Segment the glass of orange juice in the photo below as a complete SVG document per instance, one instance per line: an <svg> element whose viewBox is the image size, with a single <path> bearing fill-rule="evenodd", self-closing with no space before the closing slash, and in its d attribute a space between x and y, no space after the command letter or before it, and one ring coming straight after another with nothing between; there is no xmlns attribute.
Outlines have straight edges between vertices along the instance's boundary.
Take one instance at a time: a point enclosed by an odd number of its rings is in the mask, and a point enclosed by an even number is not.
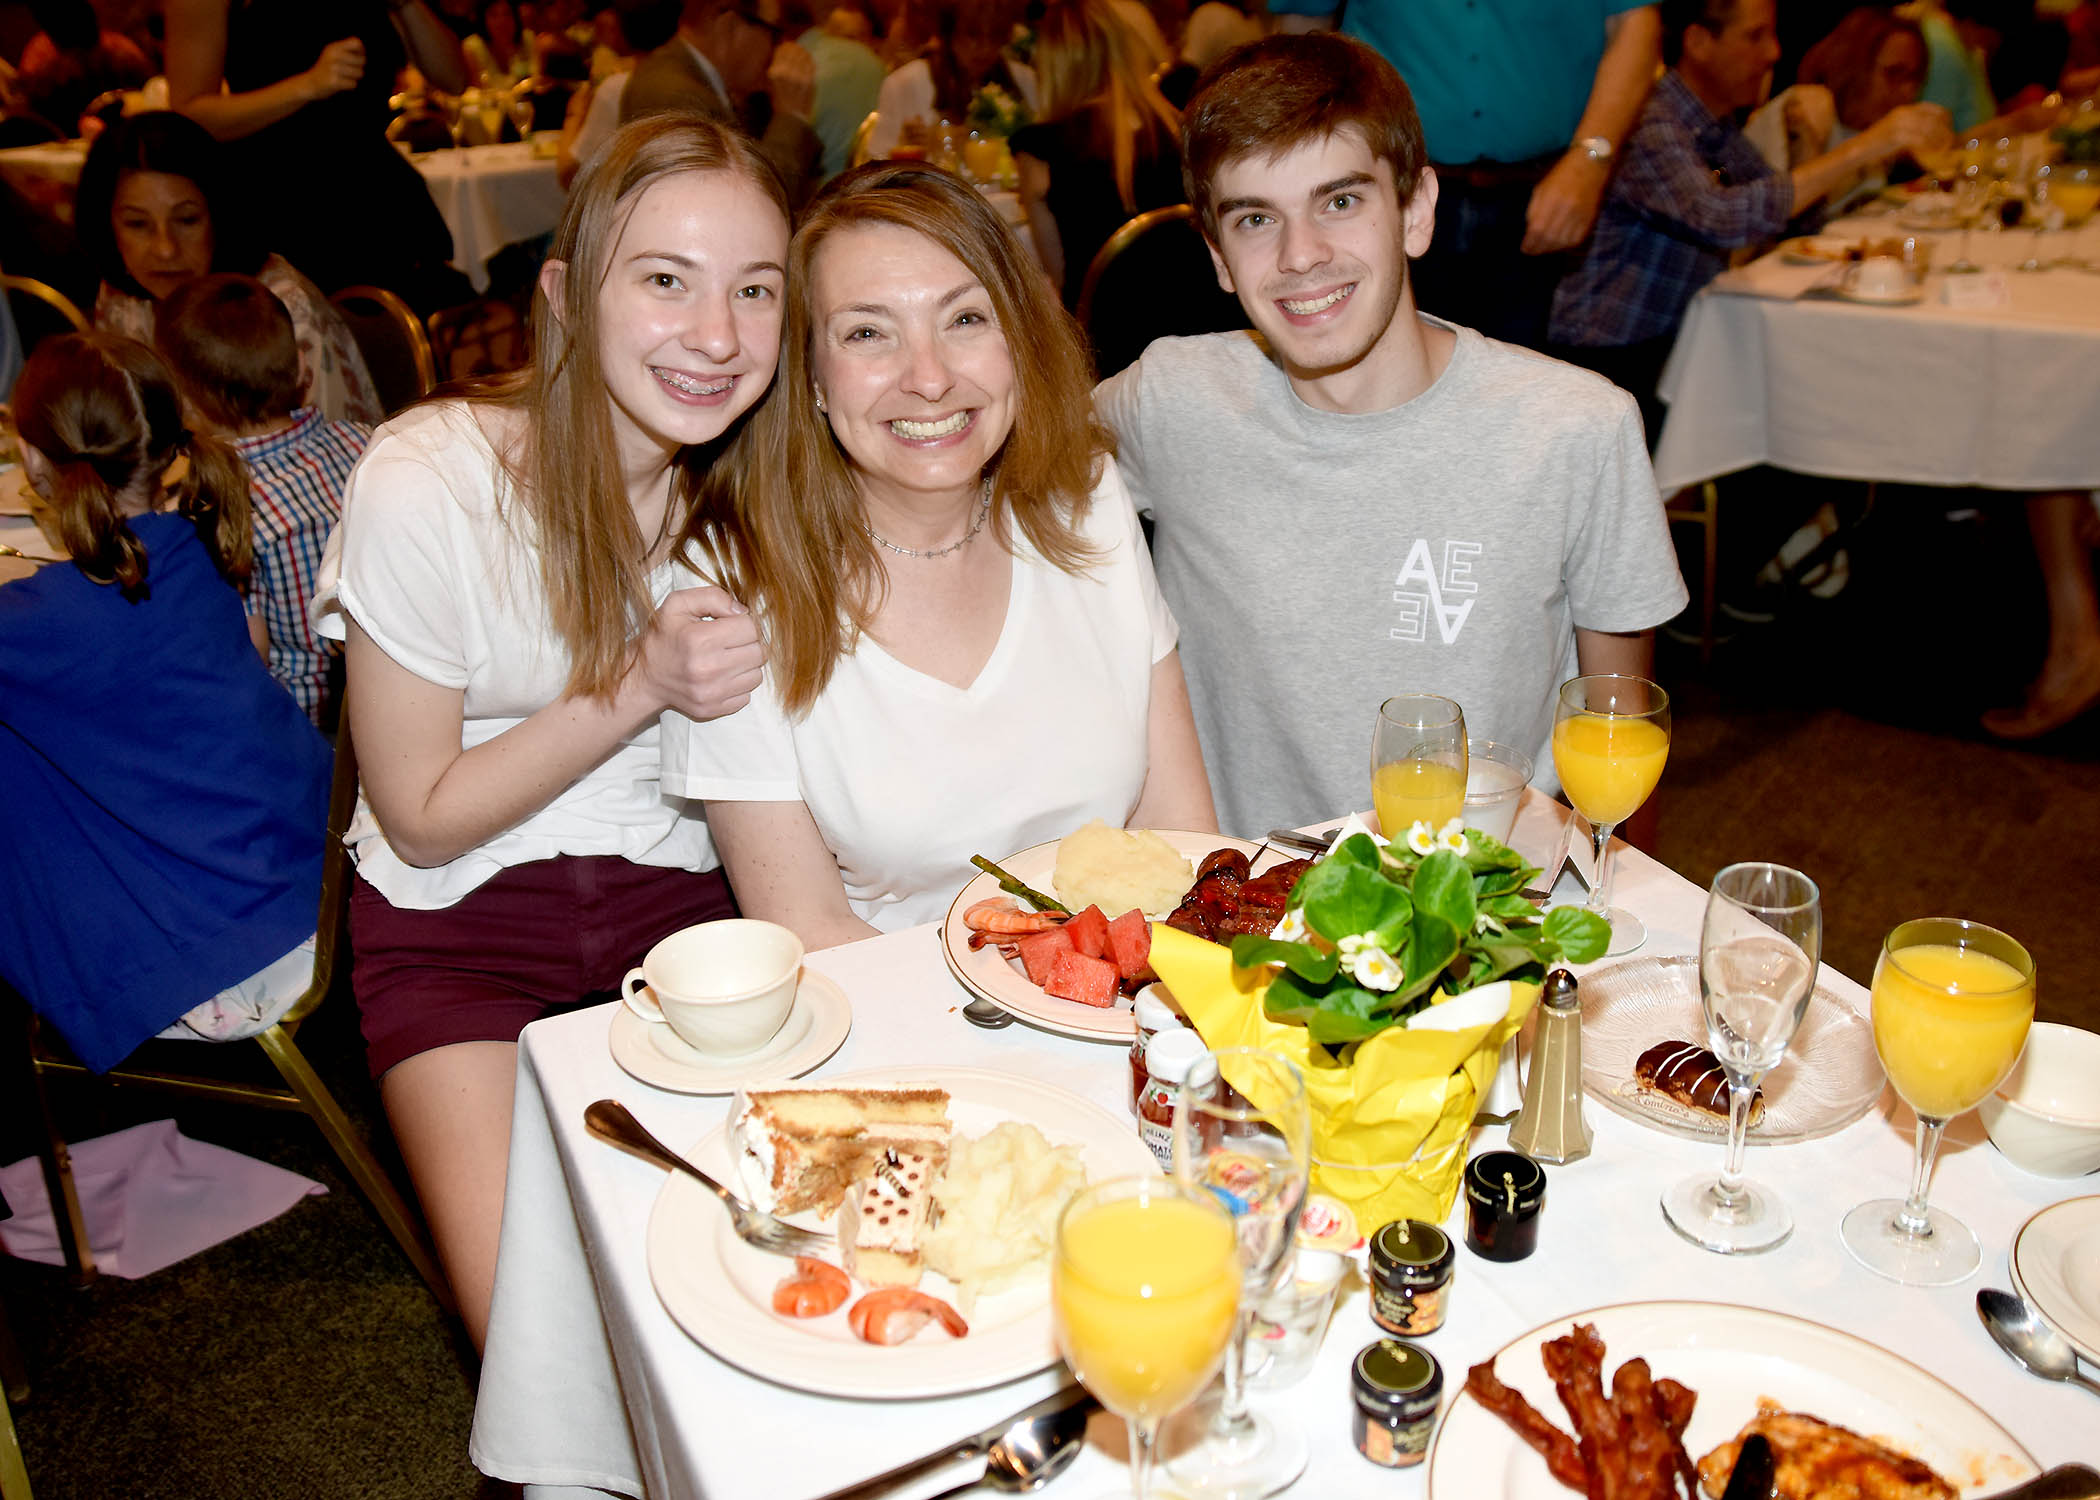
<svg viewBox="0 0 2100 1500"><path fill-rule="evenodd" d="M1461 706L1447 698L1418 692L1392 696L1381 705L1371 754L1373 802L1384 837L1395 842L1405 840L1414 822L1426 822L1433 832L1462 815L1468 772L1468 738Z"/></svg>
<svg viewBox="0 0 2100 1500"><path fill-rule="evenodd" d="M1237 1323L1241 1285L1238 1240L1232 1218L1212 1194L1167 1177L1147 1175L1113 1179L1090 1186L1072 1198L1058 1221L1050 1278L1057 1344L1076 1376L1099 1401L1129 1424L1132 1495L1147 1500L1160 1421L1199 1394L1219 1368Z"/></svg>
<svg viewBox="0 0 2100 1500"><path fill-rule="evenodd" d="M1981 1262L1975 1234L1951 1215L1927 1205L1934 1158L1947 1120L1979 1104L2012 1071L2022 1051L2035 1008L2035 968L2025 947L1998 929L1958 919L1934 918L1902 923L1888 935L1877 963L1870 994L1876 1051L1894 1088L1916 1114L1914 1170L1908 1198L1870 1200L1852 1209L1843 1220L1842 1238L1849 1251L1871 1270L1908 1285L1948 1285L1966 1278Z"/></svg>
<svg viewBox="0 0 2100 1500"><path fill-rule="evenodd" d="M1612 933L1608 954L1631 952L1645 941L1645 926L1630 912L1611 905L1612 866L1610 842L1613 829L1641 807L1661 777L1670 745L1670 708L1668 695L1653 682L1632 675L1590 675L1573 678L1560 688L1552 741L1555 768L1571 805L1588 826L1592 856L1588 909L1610 922Z"/></svg>

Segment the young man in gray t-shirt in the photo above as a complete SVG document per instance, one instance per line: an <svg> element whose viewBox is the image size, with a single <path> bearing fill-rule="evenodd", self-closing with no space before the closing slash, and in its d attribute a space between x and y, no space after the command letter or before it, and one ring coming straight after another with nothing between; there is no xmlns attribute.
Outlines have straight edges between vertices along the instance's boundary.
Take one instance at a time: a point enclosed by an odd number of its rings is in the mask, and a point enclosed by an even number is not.
<svg viewBox="0 0 2100 1500"><path fill-rule="evenodd" d="M1155 514L1157 576L1180 622L1183 659L1224 830L1247 835L1368 806L1370 741L1379 702L1401 691L1438 692L1462 705L1471 735L1512 745L1535 758L1534 784L1555 788L1549 744L1558 684L1583 672L1651 673L1653 629L1687 601L1632 400L1600 378L1417 313L1406 266L1430 241L1437 195L1411 98L1391 64L1347 37L1276 36L1233 53L1191 102L1183 121L1187 182L1223 286L1238 295L1255 331L1159 341L1095 393L1135 501Z"/></svg>

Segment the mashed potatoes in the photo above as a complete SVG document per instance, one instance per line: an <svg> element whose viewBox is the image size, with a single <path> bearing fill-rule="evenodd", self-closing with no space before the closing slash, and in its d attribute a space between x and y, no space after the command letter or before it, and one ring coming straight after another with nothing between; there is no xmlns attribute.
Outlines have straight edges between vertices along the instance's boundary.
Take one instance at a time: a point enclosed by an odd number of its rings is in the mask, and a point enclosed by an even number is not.
<svg viewBox="0 0 2100 1500"><path fill-rule="evenodd" d="M967 1313L978 1294L1002 1290L1033 1274L1048 1272L1057 1220L1066 1203L1087 1183L1077 1146L1054 1146L1032 1125L1008 1121L975 1139L957 1137L952 1143L946 1168L932 1191L939 1218L922 1240L924 1263L956 1283L961 1309Z"/></svg>
<svg viewBox="0 0 2100 1500"><path fill-rule="evenodd" d="M1193 882L1193 865L1153 831L1114 829L1098 818L1065 837L1059 844L1053 882L1059 900L1075 911L1095 903L1111 918L1134 908L1154 917L1173 912Z"/></svg>

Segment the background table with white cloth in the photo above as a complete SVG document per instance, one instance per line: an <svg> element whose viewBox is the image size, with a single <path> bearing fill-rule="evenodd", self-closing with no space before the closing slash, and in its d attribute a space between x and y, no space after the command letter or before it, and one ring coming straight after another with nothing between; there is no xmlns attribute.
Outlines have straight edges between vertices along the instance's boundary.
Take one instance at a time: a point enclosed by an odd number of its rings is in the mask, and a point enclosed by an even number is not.
<svg viewBox="0 0 2100 1500"><path fill-rule="evenodd" d="M555 158L538 150L531 141L434 151L412 157L453 237L452 265L466 275L478 293L489 286L488 259L506 246L550 232L559 220L565 198Z"/></svg>
<svg viewBox="0 0 2100 1500"><path fill-rule="evenodd" d="M1908 306L1869 305L1800 293L1820 276L1779 270L1776 254L1721 279L1694 298L1659 386L1669 411L1653 462L1663 494L1759 463L1831 478L2029 491L2100 487L2100 275L2062 267L2028 274L2008 269L2031 252L2032 233L2016 230L1971 235L1971 258L2002 270L2010 301L2001 307L1957 308L1942 301L1946 282L1969 280L1935 270L1925 279L1925 300ZM1895 217L1861 215L1832 224L1823 237L1855 240L1907 236ZM1955 261L1962 236L1950 231L1918 235L1933 244L1936 268ZM2077 254L2100 260L2100 221L2075 236ZM2061 255L2075 240L2067 230L2048 235L2047 252Z"/></svg>
<svg viewBox="0 0 2100 1500"><path fill-rule="evenodd" d="M617 1097L674 1150L688 1148L725 1122L727 1100L667 1094L629 1079L608 1054L609 1005L538 1022L522 1036L500 1263L471 1449L479 1468L510 1480L712 1500L802 1500L857 1481L986 1427L1051 1391L1065 1378L1061 1367L990 1390L938 1400L861 1402L810 1395L747 1375L701 1348L670 1319L650 1282L644 1235L664 1174L585 1135L582 1113L593 1099ZM1469 1367L1528 1329L1587 1308L1634 1301L1697 1299L1792 1313L1865 1338L1941 1376L1985 1409L2046 1465L2100 1452L2091 1396L2024 1375L1991 1344L1972 1307L1978 1286L2007 1283L2007 1249L2018 1226L2038 1209L2089 1189L2023 1174L1990 1148L1972 1114L1949 1128L1932 1198L1976 1230L1985 1252L1982 1273L1953 1288L1906 1288L1866 1272L1838 1242L1841 1215L1867 1196L1902 1195L1911 1167L1911 1116L1885 1105L1822 1141L1750 1151L1750 1171L1783 1194L1799 1225L1790 1242L1762 1257L1715 1257L1677 1238L1656 1207L1660 1191L1685 1173L1720 1167L1722 1147L1662 1135L1589 1103L1596 1148L1588 1160L1551 1170L1538 1253L1522 1263L1492 1265L1463 1248L1463 1203L1449 1222L1460 1245L1447 1325L1423 1342L1445 1369L1447 1407ZM853 1033L812 1079L879 1066L941 1062L1004 1070L1068 1089L1118 1112L1127 1108L1127 1050L1017 1026L984 1032L958 1014L968 996L944 970L937 927L917 928L809 956L853 1001ZM1311 1464L1291 1495L1421 1497L1427 1469L1384 1471L1358 1457L1350 1432L1349 1361L1376 1336L1360 1277L1350 1280L1309 1378L1264 1400L1291 1412L1310 1437ZM1647 955L1695 952L1705 893L1636 851L1621 853L1616 898L1648 921ZM1123 1486L1121 1424L1097 1414L1078 1464L1048 1492L1075 1497ZM1512 840L1536 860L1554 845L1562 810L1530 791ZM1861 987L1826 970L1824 984L1863 1009ZM1502 1145L1504 1128L1476 1131L1475 1150Z"/></svg>

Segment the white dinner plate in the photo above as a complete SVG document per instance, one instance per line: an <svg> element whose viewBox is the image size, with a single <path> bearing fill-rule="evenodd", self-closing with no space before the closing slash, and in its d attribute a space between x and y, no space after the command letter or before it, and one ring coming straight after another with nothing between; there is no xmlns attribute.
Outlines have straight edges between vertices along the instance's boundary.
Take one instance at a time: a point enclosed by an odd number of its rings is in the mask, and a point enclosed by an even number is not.
<svg viewBox="0 0 2100 1500"><path fill-rule="evenodd" d="M970 1333L954 1340L933 1323L907 1344L885 1347L861 1342L847 1324L847 1307L820 1319L791 1319L771 1311L773 1287L792 1272L792 1261L756 1250L735 1236L727 1210L714 1195L682 1173L672 1173L658 1194L646 1236L651 1280L671 1317L694 1339L722 1359L763 1378L812 1392L866 1399L912 1399L956 1394L1006 1383L1047 1367L1058 1358L1052 1330L1047 1273L1034 1284L980 1298L968 1315ZM1077 1145L1090 1181L1158 1171L1155 1161L1128 1121L1066 1091L1021 1076L980 1069L925 1065L862 1072L819 1080L820 1086L936 1085L950 1092L950 1119L957 1134L974 1137L1009 1119L1035 1125L1053 1145ZM701 1140L686 1155L721 1181L734 1181L726 1125ZM954 1290L944 1278L928 1271L920 1289L955 1305ZM810 1215L791 1215L790 1221L820 1227Z"/></svg>
<svg viewBox="0 0 2100 1500"><path fill-rule="evenodd" d="M850 1032L852 1012L849 1000L836 983L823 974L804 967L792 1009L780 1032L759 1050L731 1059L710 1058L690 1047L665 1024L646 1021L621 1004L617 1007L609 1031L610 1050L618 1066L640 1081L668 1091L691 1094L728 1094L750 1081L787 1079L809 1071L834 1054Z"/></svg>
<svg viewBox="0 0 2100 1500"><path fill-rule="evenodd" d="M1645 1357L1654 1376L1675 1378L1698 1395L1684 1445L1694 1462L1735 1435L1756 1414L1760 1398L1876 1438L1923 1460L1967 1496L1990 1494L2036 1472L2038 1465L2017 1439L1971 1401L1928 1371L1861 1339L1809 1321L1761 1309L1701 1302L1643 1302L1600 1308L1556 1320L1511 1342L1495 1356L1495 1374L1565 1432L1573 1426L1541 1364L1540 1347L1578 1323L1591 1323L1605 1342L1604 1383L1626 1358ZM1445 1377L1456 1389L1429 1450L1428 1500L1567 1500L1569 1492L1550 1476L1544 1458L1463 1390L1464 1371L1452 1369Z"/></svg>
<svg viewBox="0 0 2100 1500"><path fill-rule="evenodd" d="M2052 1328L2062 1334L2085 1360L2100 1364L2100 1195L2060 1202L2032 1216L2017 1232L2009 1259L2016 1289Z"/></svg>
<svg viewBox="0 0 2100 1500"><path fill-rule="evenodd" d="M972 951L963 914L978 902L1003 895L995 877L982 872L960 890L942 923L942 948L949 969L965 988L1021 1019L1053 1031L1083 1039L1127 1041L1136 1033L1129 998L1121 996L1112 1007L1096 1007L1050 996L1028 979L1019 960L1006 960L992 944ZM1249 856L1255 874L1300 855L1217 834L1155 829L1155 833L1194 865L1216 849L1235 848ZM996 862L1021 883L1050 895L1059 841L1050 841L1009 856ZM1157 920L1171 913L1148 913Z"/></svg>
<svg viewBox="0 0 2100 1500"><path fill-rule="evenodd" d="M1830 236L1804 236L1786 240L1779 247L1780 258L1786 263L1795 265L1832 264L1845 260L1853 242Z"/></svg>
<svg viewBox="0 0 2100 1500"><path fill-rule="evenodd" d="M1863 289L1847 288L1841 284L1834 289L1835 295L1844 300L1863 305L1894 306L1906 306L1920 302L1927 296L1923 285L1912 285L1890 292L1869 292Z"/></svg>
<svg viewBox="0 0 2100 1500"><path fill-rule="evenodd" d="M1657 1130L1689 1139L1726 1141L1726 1120L1686 1109L1658 1092L1639 1090L1633 1082L1636 1059L1650 1046L1666 1040L1706 1045L1707 1030L1700 1000L1697 957L1685 956L1634 959L1583 975L1579 986L1583 1015L1583 1080L1585 1092L1616 1113ZM1872 1108L1882 1093L1886 1079L1875 1051L1870 1020L1819 984L1785 1058L1764 1080L1765 1112L1746 1139L1760 1145L1781 1145L1816 1139L1844 1128Z"/></svg>

